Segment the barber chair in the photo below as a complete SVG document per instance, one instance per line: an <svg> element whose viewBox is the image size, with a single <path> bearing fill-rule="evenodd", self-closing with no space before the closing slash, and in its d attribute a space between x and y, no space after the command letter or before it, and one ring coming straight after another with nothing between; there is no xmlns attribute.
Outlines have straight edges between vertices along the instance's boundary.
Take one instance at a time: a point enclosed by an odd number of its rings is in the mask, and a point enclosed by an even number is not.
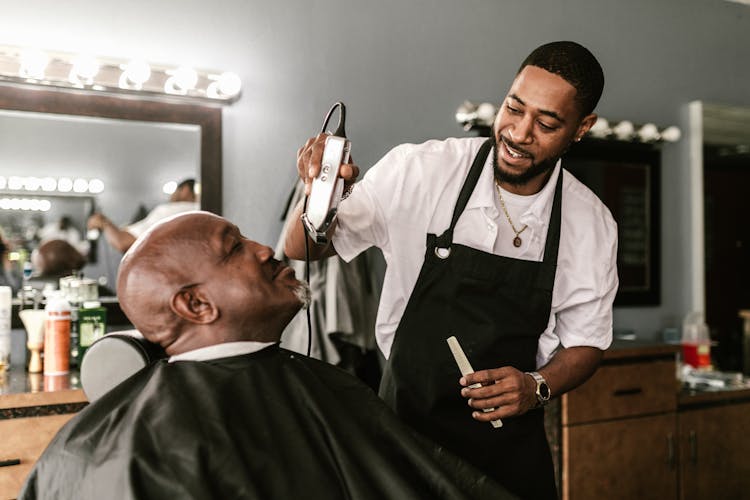
<svg viewBox="0 0 750 500"><path fill-rule="evenodd" d="M87 350L81 362L80 371L81 386L89 402L95 401L135 373L158 360L166 357L164 350L159 346L148 341L136 330L127 330L110 333L96 340Z"/></svg>

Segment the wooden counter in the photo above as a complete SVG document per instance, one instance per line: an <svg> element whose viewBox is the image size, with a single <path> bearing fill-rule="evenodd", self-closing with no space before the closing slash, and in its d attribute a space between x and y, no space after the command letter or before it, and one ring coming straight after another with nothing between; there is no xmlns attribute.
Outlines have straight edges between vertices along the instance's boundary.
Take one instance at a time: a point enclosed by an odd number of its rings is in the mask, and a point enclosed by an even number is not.
<svg viewBox="0 0 750 500"><path fill-rule="evenodd" d="M583 498L656 498L665 499L740 498L750 490L750 439L746 439L746 423L750 412L750 388L725 390L695 391L682 389L677 378L677 355L680 346L632 341L617 341L605 354L601 366L591 379L550 406L546 416L547 430L556 465L559 489L563 500Z"/></svg>
<svg viewBox="0 0 750 500"><path fill-rule="evenodd" d="M38 374L28 374L20 367L14 367L10 371L0 374L0 441L0 461L18 461L18 464L0 467L0 500L15 498L33 465L59 429L88 403L80 385L78 374L74 372L68 375L49 377Z"/></svg>

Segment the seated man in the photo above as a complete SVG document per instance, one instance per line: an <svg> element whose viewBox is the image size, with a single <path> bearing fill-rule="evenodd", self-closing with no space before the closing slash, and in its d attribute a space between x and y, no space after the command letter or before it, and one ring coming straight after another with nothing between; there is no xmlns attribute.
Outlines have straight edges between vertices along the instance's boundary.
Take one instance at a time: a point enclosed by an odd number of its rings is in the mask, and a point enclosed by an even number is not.
<svg viewBox="0 0 750 500"><path fill-rule="evenodd" d="M124 257L119 273L118 292L123 310L147 339L162 346L170 357L145 368L81 411L56 435L32 471L19 497L64 499L137 498L368 499L509 498L503 489L468 465L420 437L403 424L368 387L338 368L277 347L281 332L309 296L306 285L296 279L292 270L272 257L274 250L242 237L237 227L216 215L194 211L165 221L140 237Z"/></svg>

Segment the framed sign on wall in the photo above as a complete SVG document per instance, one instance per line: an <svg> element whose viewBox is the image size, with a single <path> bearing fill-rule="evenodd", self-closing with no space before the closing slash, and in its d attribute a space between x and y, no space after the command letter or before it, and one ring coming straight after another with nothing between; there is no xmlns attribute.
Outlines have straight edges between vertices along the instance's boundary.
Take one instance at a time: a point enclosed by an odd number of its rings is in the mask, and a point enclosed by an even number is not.
<svg viewBox="0 0 750 500"><path fill-rule="evenodd" d="M659 201L661 156L659 148L654 144L593 139L587 138L573 146L563 158L563 167L596 193L609 209L618 225L618 250L617 261L619 280L619 288L615 301L616 306L660 305L660 205Z"/></svg>

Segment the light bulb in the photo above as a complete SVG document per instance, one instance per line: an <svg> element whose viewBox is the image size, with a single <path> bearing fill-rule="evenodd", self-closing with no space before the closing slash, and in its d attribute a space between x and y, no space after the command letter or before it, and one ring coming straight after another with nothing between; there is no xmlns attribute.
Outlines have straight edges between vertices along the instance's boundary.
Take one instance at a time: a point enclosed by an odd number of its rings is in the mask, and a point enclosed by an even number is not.
<svg viewBox="0 0 750 500"><path fill-rule="evenodd" d="M84 84L91 85L93 82L93 78L98 74L100 67L98 61L92 56L85 54L76 56L72 63L72 67L69 76L69 81L74 84L80 85Z"/></svg>
<svg viewBox="0 0 750 500"><path fill-rule="evenodd" d="M78 178L73 182L73 191L77 193L84 193L88 191L88 182L86 179Z"/></svg>
<svg viewBox="0 0 750 500"><path fill-rule="evenodd" d="M150 66L144 61L140 60L133 60L123 68L123 72L120 78L119 84L121 88L131 88L132 85L137 90L141 89L142 85L150 78L151 74Z"/></svg>
<svg viewBox="0 0 750 500"><path fill-rule="evenodd" d="M660 135L661 139L668 142L677 142L681 137L681 130L676 126L670 126L663 130Z"/></svg>
<svg viewBox="0 0 750 500"><path fill-rule="evenodd" d="M42 179L41 180L41 189L46 192L48 192L55 191L57 187L57 183L55 179L51 177L46 177Z"/></svg>
<svg viewBox="0 0 750 500"><path fill-rule="evenodd" d="M188 90L194 88L198 80L198 76L195 70L191 68L187 67L181 67L173 72L175 80L175 84L180 88L184 90Z"/></svg>
<svg viewBox="0 0 750 500"><path fill-rule="evenodd" d="M65 177L61 177L63 178L58 179L57 186L57 190L60 192L70 192L73 188L73 181L69 178Z"/></svg>
<svg viewBox="0 0 750 500"><path fill-rule="evenodd" d="M104 188L104 184L102 180L96 178L89 180L88 187L88 191L93 194L103 193Z"/></svg>
<svg viewBox="0 0 750 500"><path fill-rule="evenodd" d="M493 124L495 117L497 113L497 109L495 105L490 103L481 103L477 108L476 113L477 119L480 124L490 126Z"/></svg>
<svg viewBox="0 0 750 500"><path fill-rule="evenodd" d="M651 142L657 140L660 136L656 125L650 123L645 124L638 130L637 135L642 142Z"/></svg>
<svg viewBox="0 0 750 500"><path fill-rule="evenodd" d="M20 63L19 76L22 78L40 80L44 79L45 71L49 61L48 55L42 51L37 49L26 49L21 52L20 57Z"/></svg>
<svg viewBox="0 0 750 500"><path fill-rule="evenodd" d="M220 75L218 82L219 92L225 96L230 97L237 95L241 89L241 81L240 77L236 74L232 72L225 72Z"/></svg>
<svg viewBox="0 0 750 500"><path fill-rule="evenodd" d="M593 137L598 138L604 138L611 134L612 130L610 129L608 121L602 117L598 117L597 121L594 124L589 130L589 134Z"/></svg>
<svg viewBox="0 0 750 500"><path fill-rule="evenodd" d="M630 140L634 132L634 127L631 121L624 120L620 122L612 128L612 130L616 137L620 140Z"/></svg>

